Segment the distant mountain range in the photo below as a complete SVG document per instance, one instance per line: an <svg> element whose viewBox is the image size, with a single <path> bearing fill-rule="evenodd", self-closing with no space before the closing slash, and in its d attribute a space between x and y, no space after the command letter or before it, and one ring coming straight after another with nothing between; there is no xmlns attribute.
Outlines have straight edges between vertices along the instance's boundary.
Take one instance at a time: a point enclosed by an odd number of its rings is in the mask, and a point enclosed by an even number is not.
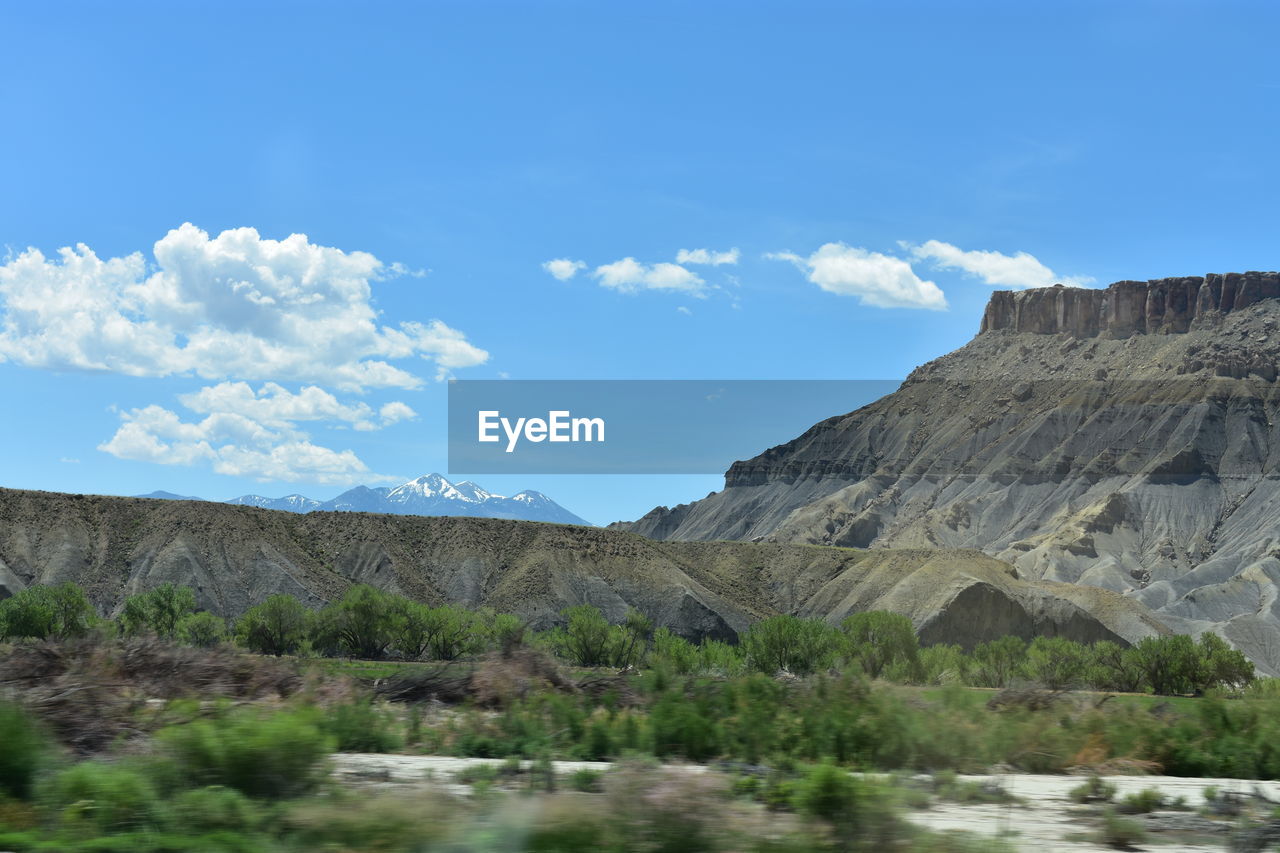
<svg viewBox="0 0 1280 853"><path fill-rule="evenodd" d="M340 511L429 516L465 516L540 521L590 526L589 522L570 512L542 493L527 489L509 497L490 493L472 481L453 483L441 475L433 473L394 487L375 487L357 486L328 501L320 501L298 494L275 498L246 494L224 503L299 513L318 511ZM158 491L136 497L170 500L203 500L162 491Z"/></svg>

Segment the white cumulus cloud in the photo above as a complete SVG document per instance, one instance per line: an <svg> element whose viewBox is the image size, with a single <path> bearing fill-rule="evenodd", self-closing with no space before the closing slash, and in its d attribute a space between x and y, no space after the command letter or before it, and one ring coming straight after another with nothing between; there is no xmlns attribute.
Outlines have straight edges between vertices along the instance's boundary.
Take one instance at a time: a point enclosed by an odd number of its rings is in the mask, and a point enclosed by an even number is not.
<svg viewBox="0 0 1280 853"><path fill-rule="evenodd" d="M323 421L345 423L358 430L368 431L417 416L412 409L402 402L388 402L377 412L363 402L342 404L334 395L317 386L305 386L295 394L276 383L267 382L256 391L246 382L225 382L179 396L179 400L191 411L202 414L235 414L271 428L291 427L299 421Z"/></svg>
<svg viewBox="0 0 1280 853"><path fill-rule="evenodd" d="M177 413L154 404L120 413L121 423L114 436L97 448L122 459L169 465L209 464L216 473L265 481L304 482L341 485L395 479L373 474L352 450L334 450L314 443L306 432L298 428L298 421L341 421L358 430L371 430L416 416L405 403L391 401L375 412L363 402L346 406L319 388L305 388L296 394L270 382L256 392L244 383L224 383L179 396L184 405L202 418L188 421Z"/></svg>
<svg viewBox="0 0 1280 853"><path fill-rule="evenodd" d="M34 368L106 372L142 377L195 376L217 382L178 397L192 415L186 417L156 404L123 412L116 433L98 449L121 458L171 465L210 465L215 472L261 480L346 484L381 480L350 449L336 450L316 444L300 424L369 432L417 417L405 402L386 402L376 409L366 402L343 402L332 392L361 392L378 388L414 389L424 384L417 368L425 361L440 379L454 370L484 363L489 355L440 319L383 324L372 302L372 284L394 277L426 275L397 263L386 264L369 253L316 245L299 233L281 240L265 239L253 228L230 229L213 237L188 222L155 242L150 259L140 252L104 260L83 244L61 249L51 258L33 248L0 261L0 360Z"/></svg>
<svg viewBox="0 0 1280 853"><path fill-rule="evenodd" d="M886 308L909 308L933 310L947 310L947 302L944 293L934 282L920 279L906 260L836 242L825 244L807 257L788 252L767 254L766 258L789 261L806 273L809 280L828 292L858 296L863 304Z"/></svg>
<svg viewBox="0 0 1280 853"><path fill-rule="evenodd" d="M626 293L633 293L642 290L662 290L687 293L698 296L704 295L705 283L696 273L676 264L662 262L651 265L641 263L631 256L612 263L598 266L592 274L602 286Z"/></svg>
<svg viewBox="0 0 1280 853"><path fill-rule="evenodd" d="M140 253L102 260L85 244L61 249L53 259L31 248L0 264L0 359L31 367L67 370L107 371L136 376L194 374L203 378L308 382L344 390L384 387L413 388L423 384L420 376L392 362L418 356L435 364L438 372L485 363L489 354L468 342L463 333L438 320L381 326L371 300L371 283L405 270L366 253L316 245L299 233L282 240L263 239L254 228L229 229L214 237L189 223L167 233L153 247L154 265Z"/></svg>
<svg viewBox="0 0 1280 853"><path fill-rule="evenodd" d="M573 260L566 258L559 258L544 262L541 267L558 280L565 281L571 279L581 270L586 268L586 263L580 260Z"/></svg>
<svg viewBox="0 0 1280 853"><path fill-rule="evenodd" d="M725 265L736 265L740 258L740 251L737 247L721 252L702 248L690 250L680 248L675 259L678 264L691 264L716 266Z"/></svg>
<svg viewBox="0 0 1280 853"><path fill-rule="evenodd" d="M938 269L957 269L981 279L988 285L1021 288L1050 286L1056 283L1082 286L1094 282L1091 277L1063 276L1058 275L1032 255L1025 252L1008 255L995 251L979 250L963 250L951 244L930 239L921 245L901 244L917 260L928 261Z"/></svg>

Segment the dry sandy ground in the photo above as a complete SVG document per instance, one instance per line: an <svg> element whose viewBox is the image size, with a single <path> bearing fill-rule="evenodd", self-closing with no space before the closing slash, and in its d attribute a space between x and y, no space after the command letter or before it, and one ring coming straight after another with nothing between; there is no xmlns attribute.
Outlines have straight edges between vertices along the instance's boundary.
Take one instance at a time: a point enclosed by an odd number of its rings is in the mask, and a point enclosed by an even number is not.
<svg viewBox="0 0 1280 853"><path fill-rule="evenodd" d="M962 776L961 780L993 781L1024 802L1010 805L958 804L936 799L930 809L908 812L907 817L917 824L934 829L957 829L982 835L1003 837L1018 850L1046 853L1111 850L1084 837L1097 826L1097 808L1078 806L1067 797L1068 791L1085 781L1082 777L1009 773L1000 775ZM469 789L454 782L453 774L471 767L504 764L504 760L451 757L342 753L333 757L334 774L340 781L355 785L387 787L431 785L463 792ZM1280 803L1280 782L1256 782L1243 780L1146 776L1110 776L1105 779L1117 787L1117 797L1156 787L1169 800L1182 796L1194 810L1204 805L1203 790L1209 786L1246 795L1256 792ZM1211 825L1194 812L1182 811L1132 818L1148 827L1149 836L1140 849L1194 853L1225 850L1229 823L1218 822L1218 832L1161 830L1160 824L1180 821L1196 825ZM612 766L606 762L565 761L552 763L557 775L567 775L582 768L606 771ZM684 772L707 772L706 766L678 765Z"/></svg>

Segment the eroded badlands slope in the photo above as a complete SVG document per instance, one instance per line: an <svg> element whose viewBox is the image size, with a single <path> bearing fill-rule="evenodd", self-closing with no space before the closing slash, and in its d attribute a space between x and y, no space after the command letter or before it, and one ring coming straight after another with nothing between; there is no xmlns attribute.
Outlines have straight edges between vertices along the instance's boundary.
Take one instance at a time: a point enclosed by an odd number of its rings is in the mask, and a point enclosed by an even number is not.
<svg viewBox="0 0 1280 853"><path fill-rule="evenodd" d="M1280 353L1280 277L1274 272L1115 283L1106 289L1049 288L993 294L977 337L965 347L916 369L899 391L857 411L821 422L798 438L731 467L724 490L693 504L657 509L623 528L664 540L734 539L892 549L911 548L975 549L1013 564L1022 578L1104 587L1147 605L1179 632L1219 631L1269 671L1280 672L1280 470L1280 390L1276 382Z"/></svg>

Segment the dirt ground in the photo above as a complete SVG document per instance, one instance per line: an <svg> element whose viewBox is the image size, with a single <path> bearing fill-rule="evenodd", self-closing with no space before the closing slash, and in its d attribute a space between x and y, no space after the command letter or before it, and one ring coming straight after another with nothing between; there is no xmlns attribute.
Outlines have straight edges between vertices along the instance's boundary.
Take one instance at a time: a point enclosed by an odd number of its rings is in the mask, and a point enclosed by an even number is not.
<svg viewBox="0 0 1280 853"><path fill-rule="evenodd" d="M1068 792L1086 780L1081 776L1006 774L961 776L959 780L996 783L1021 802L1006 804L961 804L935 798L930 809L908 810L905 817L921 826L939 830L964 830L975 834L1003 838L1017 849L1037 853L1111 850L1089 837L1099 825L1099 806L1080 806L1069 799ZM1235 825L1230 818L1205 817L1197 812L1205 803L1203 791L1210 786L1251 799L1257 794L1280 803L1280 782L1153 776L1107 776L1106 781L1116 786L1116 799L1156 787L1169 801L1185 797L1187 810L1167 810L1128 818L1143 826L1149 836L1134 849L1196 852L1226 850L1228 836ZM333 774L341 783L365 787L439 787L463 794L470 789L454 779L457 772L484 765L502 766L505 760L435 756L340 753L333 758ZM565 776L582 769L605 771L611 766L608 762L562 761L552 763L557 776ZM710 771L701 765L680 765L680 769L694 774Z"/></svg>

